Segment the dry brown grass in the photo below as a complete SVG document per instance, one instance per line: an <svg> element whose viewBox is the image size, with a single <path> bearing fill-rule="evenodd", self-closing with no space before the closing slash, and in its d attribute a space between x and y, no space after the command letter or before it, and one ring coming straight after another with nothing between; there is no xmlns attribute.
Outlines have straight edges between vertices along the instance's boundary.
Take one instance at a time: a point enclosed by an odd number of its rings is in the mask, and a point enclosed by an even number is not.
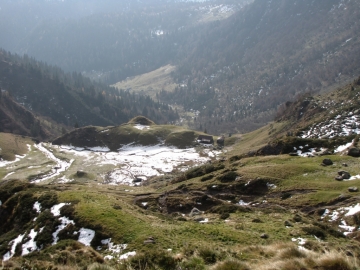
<svg viewBox="0 0 360 270"><path fill-rule="evenodd" d="M266 270L275 270L279 269L286 270L308 270L312 269L331 270L352 270L357 269L357 260L353 257L348 257L345 253L333 250L324 252L316 252L297 247L296 245L289 243L285 243L281 244L277 244L269 246L256 246L247 248L247 251L252 251L266 257L262 260L258 260L254 263L248 263L249 269ZM274 256L265 256L270 254Z"/></svg>
<svg viewBox="0 0 360 270"><path fill-rule="evenodd" d="M173 91L177 85L173 81L170 75L175 69L175 67L170 65L166 65L156 70L118 82L112 86L116 87L118 89L127 89L131 88L131 91L138 92L143 92L153 98L155 98L157 92L161 91L163 89L167 91Z"/></svg>
<svg viewBox="0 0 360 270"><path fill-rule="evenodd" d="M32 145L33 143L31 139L30 138L12 134L8 133L0 133L0 156L5 160L15 160L15 155L22 155L27 153L28 151L27 144L28 144Z"/></svg>

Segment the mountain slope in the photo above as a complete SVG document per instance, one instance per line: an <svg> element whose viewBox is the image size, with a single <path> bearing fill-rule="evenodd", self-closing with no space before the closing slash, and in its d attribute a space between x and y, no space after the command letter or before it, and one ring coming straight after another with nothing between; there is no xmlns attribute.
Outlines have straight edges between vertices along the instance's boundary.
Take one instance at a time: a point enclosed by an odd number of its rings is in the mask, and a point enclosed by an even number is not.
<svg viewBox="0 0 360 270"><path fill-rule="evenodd" d="M14 133L19 135L30 136L42 140L48 139L51 136L49 131L47 130L41 125L40 120L35 117L34 114L29 111L22 106L18 104L10 97L8 92L4 91L0 92L0 132Z"/></svg>
<svg viewBox="0 0 360 270"><path fill-rule="evenodd" d="M104 126L124 123L133 117L140 114L151 117L156 121L160 123L166 123L177 119L176 113L168 106L158 102L155 102L147 96L139 96L123 91L118 91L113 88L101 84L93 83L88 79L77 73L65 74L61 69L38 62L26 56L20 57L6 53L5 51L0 51L0 73L1 87L9 92L14 98L18 102L23 105L29 110L42 116L50 118L59 123L69 126L80 125L100 125Z"/></svg>
<svg viewBox="0 0 360 270"><path fill-rule="evenodd" d="M11 268L37 265L73 269L98 267L121 269L174 269L178 268L201 269L257 269L265 270L280 269L309 270L314 268L356 270L356 260L348 259L359 257L360 207L357 188L360 166L357 158L346 155L331 153L332 148L310 158L301 152L308 148L334 147L354 139L355 135L343 134L333 138L302 138L292 132L303 130L341 113L341 124L350 113L360 119L359 103L360 83L356 81L326 95L304 98L286 106L278 121L252 133L225 138L225 147L220 151L212 146L198 145L184 149L162 145L144 146L139 137L161 140L173 132L178 141L193 141L194 136L180 137L188 132L173 126L158 126L145 117L136 117L126 124L115 128L80 128L58 139L59 146L42 143L27 146L28 150L20 158L10 163L0 162L0 214L3 218L0 224L0 255L5 267ZM272 144L283 141L284 151L276 154L257 150L268 141ZM346 171L352 178L338 180L338 171ZM110 150L107 143L126 144L120 149ZM332 111L315 109L329 104ZM294 146L298 152L288 155L288 150L294 151Z"/></svg>
<svg viewBox="0 0 360 270"><path fill-rule="evenodd" d="M360 31L359 20L360 16L359 9L360 4L358 0L344 1L339 0L323 1L288 1L278 0L265 2L258 0L225 21L214 23L209 28L199 32L197 37L188 40L184 46L179 65L174 77L176 81L188 86L179 88L173 93L163 92L161 97L164 101L183 104L187 109L200 110L200 115L194 124L197 128L201 123L210 132L251 130L269 121L280 104L293 99L298 95L306 92L315 93L328 90L355 77L359 72L360 43L356 33Z"/></svg>

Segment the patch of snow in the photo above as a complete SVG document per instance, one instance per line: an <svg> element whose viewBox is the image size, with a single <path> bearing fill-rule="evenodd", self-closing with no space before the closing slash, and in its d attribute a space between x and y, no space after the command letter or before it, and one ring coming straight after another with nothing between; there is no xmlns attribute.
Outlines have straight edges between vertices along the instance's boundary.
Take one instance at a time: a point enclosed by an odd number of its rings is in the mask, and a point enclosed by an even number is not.
<svg viewBox="0 0 360 270"><path fill-rule="evenodd" d="M69 219L66 217L60 217L59 219L61 222L62 223L58 226L56 231L52 234L53 236L53 241L52 245L55 245L58 241L59 240L58 235L60 231L64 229L67 225L71 224L75 225L74 221Z"/></svg>
<svg viewBox="0 0 360 270"><path fill-rule="evenodd" d="M306 244L306 239L302 238L298 237L300 238L292 238L293 243L294 242L297 242L298 244L298 245L302 246Z"/></svg>
<svg viewBox="0 0 360 270"><path fill-rule="evenodd" d="M360 212L360 203L357 204L353 206L343 208L345 209L343 210L349 211L344 215L346 216L350 216L354 215L359 212Z"/></svg>
<svg viewBox="0 0 360 270"><path fill-rule="evenodd" d="M324 219L330 212L330 210L329 209L325 209L325 210L322 216L321 215L321 219Z"/></svg>
<svg viewBox="0 0 360 270"><path fill-rule="evenodd" d="M94 147L86 148L87 150L95 152L108 152L111 150L107 147L103 147L97 146L98 147Z"/></svg>
<svg viewBox="0 0 360 270"><path fill-rule="evenodd" d="M16 246L20 243L21 243L25 235L26 234L21 235L21 233L18 237L13 240L9 242L9 246L10 244L11 246L10 252L9 250L3 257L3 261L6 261L13 257L15 253Z"/></svg>
<svg viewBox="0 0 360 270"><path fill-rule="evenodd" d="M141 203L143 206L147 206L148 202L143 202Z"/></svg>
<svg viewBox="0 0 360 270"><path fill-rule="evenodd" d="M15 155L15 160L13 161L6 161L0 158L0 167L4 167L10 164L11 164L15 163L19 161L27 155L22 156L18 155Z"/></svg>
<svg viewBox="0 0 360 270"><path fill-rule="evenodd" d="M69 179L64 176L58 179L58 183L63 183L61 184L73 182L74 180Z"/></svg>
<svg viewBox="0 0 360 270"><path fill-rule="evenodd" d="M339 228L340 228L346 231L345 233L344 231L344 235L347 235L353 232L356 228L355 226L348 226L346 222L343 220L342 219L340 226L339 224Z"/></svg>
<svg viewBox="0 0 360 270"><path fill-rule="evenodd" d="M266 184L268 188L275 189L278 187L274 184L272 184L268 182Z"/></svg>
<svg viewBox="0 0 360 270"><path fill-rule="evenodd" d="M145 130L150 128L150 126L138 124L134 125L134 128L141 130Z"/></svg>
<svg viewBox="0 0 360 270"><path fill-rule="evenodd" d="M36 145L33 145L40 151L48 158L56 163L51 172L47 175L39 179L37 179L33 182L38 183L47 180L51 178L59 175L70 167L74 160L73 159L68 162L62 160L56 157L55 156L54 154L43 146L43 143L40 143Z"/></svg>
<svg viewBox="0 0 360 270"><path fill-rule="evenodd" d="M95 231L90 229L82 228L81 228L79 232L80 232L79 238L78 241L82 243L86 246L90 246L90 244L93 239L95 235Z"/></svg>
<svg viewBox="0 0 360 270"><path fill-rule="evenodd" d="M246 206L250 204L251 203L247 203L242 200L240 200L238 204L242 206Z"/></svg>
<svg viewBox="0 0 360 270"><path fill-rule="evenodd" d="M104 260L110 260L114 259L114 256L110 255L106 255L105 257L104 255Z"/></svg>
<svg viewBox="0 0 360 270"><path fill-rule="evenodd" d="M70 203L62 203L55 205L50 209L52 210L50 210L52 214L56 217L56 216L60 216L60 210L63 206L68 205L70 205Z"/></svg>
<svg viewBox="0 0 360 270"><path fill-rule="evenodd" d="M351 181L355 180L360 179L360 175L354 175L356 176L351 176L350 179L345 179L342 181Z"/></svg>
<svg viewBox="0 0 360 270"><path fill-rule="evenodd" d="M350 147L353 143L353 142L354 141L350 142L344 145L339 146L333 151L336 153L341 152L345 150Z"/></svg>
<svg viewBox="0 0 360 270"><path fill-rule="evenodd" d="M137 252L133 251L131 252L130 252L123 254L119 257L119 260L125 260L132 256L134 256L137 254L135 253Z"/></svg>
<svg viewBox="0 0 360 270"><path fill-rule="evenodd" d="M41 211L41 204L37 201L36 201L33 206L33 209L36 210L37 213L40 213Z"/></svg>
<svg viewBox="0 0 360 270"><path fill-rule="evenodd" d="M11 172L7 174L3 179L5 179L9 176L15 173L16 172Z"/></svg>
<svg viewBox="0 0 360 270"><path fill-rule="evenodd" d="M201 223L208 223L210 221L208 220L210 219L206 218L203 220L198 222Z"/></svg>
<svg viewBox="0 0 360 270"><path fill-rule="evenodd" d="M38 248L35 241L34 240L37 235L37 232L33 229L32 229L28 236L30 237L30 240L24 244L22 246L22 256L24 256L32 252L37 250Z"/></svg>

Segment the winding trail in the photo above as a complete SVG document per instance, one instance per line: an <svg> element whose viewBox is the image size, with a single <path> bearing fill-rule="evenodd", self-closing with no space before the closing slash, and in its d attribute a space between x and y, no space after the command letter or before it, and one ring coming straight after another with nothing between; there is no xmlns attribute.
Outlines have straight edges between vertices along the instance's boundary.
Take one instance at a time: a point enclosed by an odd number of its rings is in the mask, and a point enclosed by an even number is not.
<svg viewBox="0 0 360 270"><path fill-rule="evenodd" d="M38 149L40 151L49 159L55 162L57 164L52 168L51 172L31 182L36 183L37 183L48 180L49 179L53 177L58 176L62 173L66 171L70 167L74 160L75 159L71 159L70 162L67 162L58 158L50 151L46 148L44 147L43 143L38 143L40 144L35 144L34 147Z"/></svg>

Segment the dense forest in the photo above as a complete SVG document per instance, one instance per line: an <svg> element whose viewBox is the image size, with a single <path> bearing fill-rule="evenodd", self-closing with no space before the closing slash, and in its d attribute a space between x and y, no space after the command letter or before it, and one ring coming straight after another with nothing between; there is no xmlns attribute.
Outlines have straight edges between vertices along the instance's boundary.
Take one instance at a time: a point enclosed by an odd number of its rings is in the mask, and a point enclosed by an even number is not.
<svg viewBox="0 0 360 270"><path fill-rule="evenodd" d="M57 122L70 126L100 125L104 126L109 125L118 125L126 122L133 117L141 114L152 119L158 123L169 123L175 121L178 117L177 113L169 106L159 102L154 101L147 96L139 95L125 91L118 91L111 87L98 83L94 83L89 79L76 72L70 73L66 73L56 66L51 66L28 57L27 55L22 57L0 50L0 85L2 89L8 91L14 98L19 103L31 111L42 116L51 118Z"/></svg>

